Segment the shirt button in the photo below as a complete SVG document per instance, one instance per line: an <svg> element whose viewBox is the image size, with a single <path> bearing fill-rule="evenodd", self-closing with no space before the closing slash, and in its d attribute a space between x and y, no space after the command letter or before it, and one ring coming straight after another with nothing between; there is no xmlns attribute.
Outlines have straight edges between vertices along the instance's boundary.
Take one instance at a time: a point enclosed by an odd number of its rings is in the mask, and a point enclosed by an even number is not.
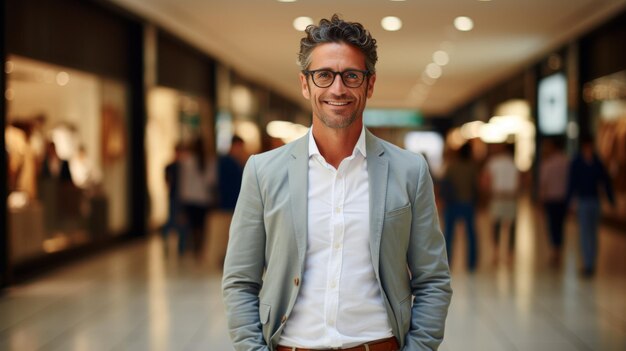
<svg viewBox="0 0 626 351"><path fill-rule="evenodd" d="M330 287L334 289L336 287L336 283L334 280L332 283L331 281Z"/></svg>
<svg viewBox="0 0 626 351"><path fill-rule="evenodd" d="M337 207L336 209L336 213L340 213L341 211L341 207Z"/></svg>
<svg viewBox="0 0 626 351"><path fill-rule="evenodd" d="M341 243L337 242L339 243L335 243L335 249L340 249L341 247Z"/></svg>
<svg viewBox="0 0 626 351"><path fill-rule="evenodd" d="M294 284L295 286L299 286L300 280L297 276L294 280Z"/></svg>
<svg viewBox="0 0 626 351"><path fill-rule="evenodd" d="M281 319L281 324L284 324L287 320L287 316L285 315L283 315Z"/></svg>

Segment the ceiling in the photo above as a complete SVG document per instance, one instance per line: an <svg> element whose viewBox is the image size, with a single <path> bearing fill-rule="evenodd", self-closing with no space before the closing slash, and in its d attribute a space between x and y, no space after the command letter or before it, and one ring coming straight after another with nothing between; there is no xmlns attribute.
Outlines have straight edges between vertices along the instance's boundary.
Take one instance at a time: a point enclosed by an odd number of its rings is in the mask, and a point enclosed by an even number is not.
<svg viewBox="0 0 626 351"><path fill-rule="evenodd" d="M402 1L380 0L299 0L290 4L272 0L110 0L170 31L234 69L244 76L264 84L298 102L306 104L299 90L296 60L300 39L304 34L294 29L292 22L297 16L310 16L316 23L322 18L329 18L334 13L340 14L345 20L361 22L378 41L377 78L374 95L368 103L369 107L418 109L427 116L447 115L480 93L579 36L626 7L626 0L410 0ZM426 66L433 61L433 52L444 48L449 54L449 63L442 67L443 74L433 85L426 84L422 78ZM383 16L398 16L404 25L401 30L393 32L384 31L380 24ZM474 30L467 32L454 30L453 21L458 16L468 16L474 20Z"/></svg>

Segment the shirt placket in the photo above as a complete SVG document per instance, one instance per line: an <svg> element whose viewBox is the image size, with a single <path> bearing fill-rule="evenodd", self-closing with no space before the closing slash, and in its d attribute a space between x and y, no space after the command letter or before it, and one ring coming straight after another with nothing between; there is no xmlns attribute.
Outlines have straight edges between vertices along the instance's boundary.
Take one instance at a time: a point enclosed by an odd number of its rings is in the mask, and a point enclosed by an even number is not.
<svg viewBox="0 0 626 351"><path fill-rule="evenodd" d="M340 346L341 344L340 336L337 330L337 322L339 306L339 289L341 277L341 272L343 260L343 245L345 230L344 203L345 203L345 178L341 167L333 175L332 203L331 230L331 244L327 276L328 277L327 286L326 320L328 327L331 345Z"/></svg>

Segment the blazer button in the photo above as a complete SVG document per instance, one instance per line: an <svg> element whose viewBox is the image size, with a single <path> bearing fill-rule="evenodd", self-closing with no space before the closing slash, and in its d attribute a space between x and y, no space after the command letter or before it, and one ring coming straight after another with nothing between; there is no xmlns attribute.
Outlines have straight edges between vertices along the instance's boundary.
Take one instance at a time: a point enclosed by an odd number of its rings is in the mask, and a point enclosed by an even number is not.
<svg viewBox="0 0 626 351"><path fill-rule="evenodd" d="M285 315L283 315L281 319L281 324L284 324L287 320L287 316Z"/></svg>
<svg viewBox="0 0 626 351"><path fill-rule="evenodd" d="M295 286L299 286L300 280L297 276L294 280L294 284Z"/></svg>

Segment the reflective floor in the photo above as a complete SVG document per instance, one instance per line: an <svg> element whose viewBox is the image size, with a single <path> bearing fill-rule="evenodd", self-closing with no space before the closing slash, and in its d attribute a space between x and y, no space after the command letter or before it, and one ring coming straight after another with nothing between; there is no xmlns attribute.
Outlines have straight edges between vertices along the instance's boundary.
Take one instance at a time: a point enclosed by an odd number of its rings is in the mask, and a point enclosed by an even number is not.
<svg viewBox="0 0 626 351"><path fill-rule="evenodd" d="M174 252L175 243L169 241L170 254L165 253L162 238L155 236L147 240L133 243L53 272L30 283L14 287L0 297L0 350L230 350L220 290L220 275L205 261L201 262L192 256L178 257ZM590 279L579 278L577 228L573 217L568 219L565 256L561 268L553 268L548 263L549 251L541 214L526 201L522 201L519 212L515 257L507 257L502 250L499 261L495 263L487 216L479 214L478 223L481 258L477 272L468 273L464 267L465 252L464 228L459 224L454 244L453 283L454 295L447 324L446 337L440 350L551 350L626 350L626 233L602 227L600 235L600 259L596 276Z"/></svg>

